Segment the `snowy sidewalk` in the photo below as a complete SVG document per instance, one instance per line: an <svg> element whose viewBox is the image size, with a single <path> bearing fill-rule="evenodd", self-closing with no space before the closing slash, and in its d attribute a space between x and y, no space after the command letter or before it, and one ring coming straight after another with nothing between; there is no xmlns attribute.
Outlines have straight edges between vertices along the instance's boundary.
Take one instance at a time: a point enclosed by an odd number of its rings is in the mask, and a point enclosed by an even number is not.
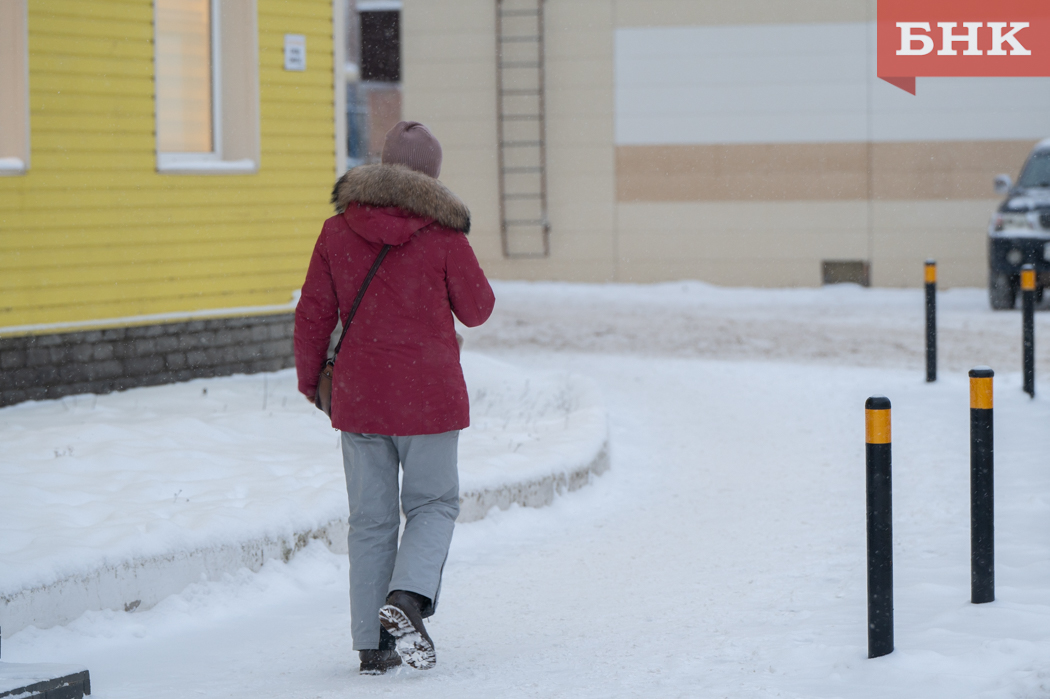
<svg viewBox="0 0 1050 699"><path fill-rule="evenodd" d="M470 335L471 348L517 346L495 357L521 367L583 374L600 386L610 418L611 470L589 486L540 509L512 507L458 528L445 570L441 608L428 627L437 644L437 668L361 678L350 642L346 559L314 541L294 557L191 586L148 610L89 612L66 626L18 632L3 645L6 661L82 663L90 667L96 699L182 699L198 695L250 699L399 697L429 699L484 697L815 699L1006 699L1050 696L1050 384L1038 379L1035 401L1020 392L1019 353L1004 345L1021 324L1017 314L992 314L976 292L962 290L945 305L945 323L982 342L955 344L936 384L925 384L921 364L921 292L849 289L753 291L670 284L652 287L502 284L496 329ZM896 651L880 659L866 660L864 480L864 399L882 392L892 399ZM967 367L987 361L996 369L996 602L969 604L969 483ZM735 337L733 318L751 318L757 331L775 320L776 333ZM1043 334L1050 314L1039 314L1036 346L1050 346ZM709 353L735 350L747 360L712 360Z"/></svg>
<svg viewBox="0 0 1050 699"><path fill-rule="evenodd" d="M314 538L345 552L347 505L338 434L296 390L294 370L279 373L203 380L100 396L80 396L0 410L0 475L0 624L6 637L29 624L45 627L73 620L89 609L143 609L203 578L215 579L244 567L257 571L268 558L287 559ZM462 521L479 520L493 506L549 504L555 493L577 488L607 467L607 418L593 383L578 376L522 369L478 355L463 354L471 399L472 427L462 434L460 449Z"/></svg>
<svg viewBox="0 0 1050 699"><path fill-rule="evenodd" d="M948 699L1046 696L1050 687L1050 496L1050 401L1024 397L1017 374L997 377L996 464L997 602L969 605L968 395L965 375L947 373L938 384L926 385L920 372L784 364L520 352L511 361L586 373L601 384L612 419L612 469L592 485L541 509L514 508L458 528L446 569L441 610L428 627L437 644L438 666L427 673L408 671L385 677L359 677L350 647L345 558L313 545L292 560L189 589L142 613L92 612L63 628L24 631L5 643L5 660L83 663L90 667L96 699L179 699L202 696L252 699L397 697L428 699L479 697L818 699ZM893 399L896 652L876 660L865 659L864 398L881 391Z"/></svg>
<svg viewBox="0 0 1050 699"><path fill-rule="evenodd" d="M816 288L770 289L724 288L693 281L649 285L498 282L494 285L499 301L491 319L481 327L462 330L475 351L512 350L566 351L764 361L787 361L826 365L924 369L924 291L920 289L866 289L849 283ZM981 363L1001 370L1020 370L1021 320L1019 311L991 311L986 290L961 288L938 292L939 368L961 372ZM1050 294L1035 316L1037 335L1050 337ZM1050 342L1036 342L1037 364L1050 368Z"/></svg>

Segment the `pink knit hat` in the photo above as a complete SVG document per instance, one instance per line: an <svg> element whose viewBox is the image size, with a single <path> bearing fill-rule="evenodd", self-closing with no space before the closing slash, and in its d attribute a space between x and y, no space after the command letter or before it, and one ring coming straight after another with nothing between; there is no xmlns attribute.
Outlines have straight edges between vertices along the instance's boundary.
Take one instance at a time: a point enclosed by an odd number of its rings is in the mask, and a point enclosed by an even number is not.
<svg viewBox="0 0 1050 699"><path fill-rule="evenodd" d="M384 147L382 153L382 162L386 164L401 164L435 178L439 176L442 159L442 150L439 142L425 125L414 121L400 121L386 134Z"/></svg>

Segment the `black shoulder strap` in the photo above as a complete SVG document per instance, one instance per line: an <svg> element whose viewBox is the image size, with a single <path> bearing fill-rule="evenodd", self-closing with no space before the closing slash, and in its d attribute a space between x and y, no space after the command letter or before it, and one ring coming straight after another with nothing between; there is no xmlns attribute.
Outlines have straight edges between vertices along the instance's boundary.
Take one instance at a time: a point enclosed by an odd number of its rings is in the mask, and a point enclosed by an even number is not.
<svg viewBox="0 0 1050 699"><path fill-rule="evenodd" d="M346 323L343 328L340 338L335 348L333 358L337 357L344 339L366 291L391 246L388 244L383 246L362 284L352 305Z"/></svg>

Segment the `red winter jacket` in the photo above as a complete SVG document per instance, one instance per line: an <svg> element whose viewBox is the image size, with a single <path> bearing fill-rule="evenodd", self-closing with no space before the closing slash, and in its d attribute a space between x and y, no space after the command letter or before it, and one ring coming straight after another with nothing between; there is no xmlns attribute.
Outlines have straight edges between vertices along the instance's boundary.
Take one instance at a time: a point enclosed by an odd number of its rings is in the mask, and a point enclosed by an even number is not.
<svg viewBox="0 0 1050 699"><path fill-rule="evenodd" d="M332 425L342 431L391 435L436 434L469 426L468 396L459 358L452 313L470 328L488 319L494 305L494 294L465 236L470 224L468 208L438 180L401 166L376 164L356 167L338 180L332 200L341 213L327 220L316 244L296 310L294 344L299 390L312 400L338 316L344 323L362 282L384 244L393 245L370 284L335 361L332 397Z"/></svg>

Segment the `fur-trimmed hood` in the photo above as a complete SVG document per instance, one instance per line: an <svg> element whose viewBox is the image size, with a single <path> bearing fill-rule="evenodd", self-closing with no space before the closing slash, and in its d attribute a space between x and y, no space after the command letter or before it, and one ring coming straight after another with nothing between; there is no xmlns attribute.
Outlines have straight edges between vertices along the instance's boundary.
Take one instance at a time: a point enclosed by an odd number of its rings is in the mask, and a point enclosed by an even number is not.
<svg viewBox="0 0 1050 699"><path fill-rule="evenodd" d="M348 171L337 181L333 190L331 202L338 213L343 213L352 202L374 207L396 207L415 215L432 219L443 226L466 233L470 230L470 212L464 203L437 179L400 165L379 163L359 166Z"/></svg>

